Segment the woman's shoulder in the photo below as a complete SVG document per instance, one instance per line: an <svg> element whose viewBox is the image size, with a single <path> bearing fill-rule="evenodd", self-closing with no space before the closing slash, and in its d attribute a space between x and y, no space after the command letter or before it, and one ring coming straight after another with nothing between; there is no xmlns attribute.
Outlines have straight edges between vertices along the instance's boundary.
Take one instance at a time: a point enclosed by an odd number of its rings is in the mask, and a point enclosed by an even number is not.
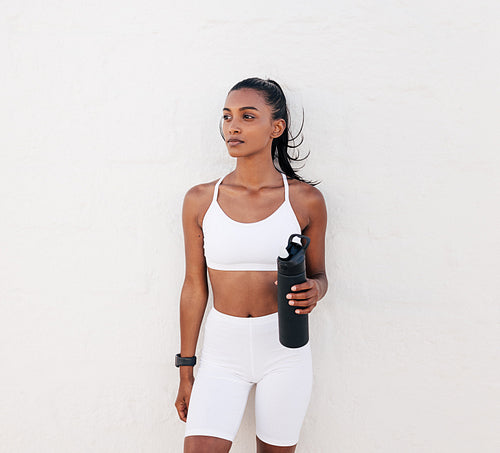
<svg viewBox="0 0 500 453"><path fill-rule="evenodd" d="M316 187L308 183L295 179L289 180L290 194L290 198L298 201L302 204L314 209L325 205L325 201L322 192Z"/></svg>
<svg viewBox="0 0 500 453"><path fill-rule="evenodd" d="M316 187L308 183L296 179L292 180L289 180L290 194L290 202L298 218L302 228L307 228L311 223L326 222L327 214L326 203L320 190Z"/></svg>
<svg viewBox="0 0 500 453"><path fill-rule="evenodd" d="M188 198L192 198L197 199L203 197L209 196L211 198L213 194L216 183L222 178L218 178L208 182L200 183L193 186L187 191L185 196Z"/></svg>
<svg viewBox="0 0 500 453"><path fill-rule="evenodd" d="M218 179L212 181L195 185L188 189L184 197L184 205L185 209L196 212L198 215L201 210L206 210L210 204L212 200L213 194L214 189Z"/></svg>
<svg viewBox="0 0 500 453"><path fill-rule="evenodd" d="M213 194L214 187L218 180L214 180L209 182L197 184L188 189L185 195L185 200L199 200L199 199Z"/></svg>

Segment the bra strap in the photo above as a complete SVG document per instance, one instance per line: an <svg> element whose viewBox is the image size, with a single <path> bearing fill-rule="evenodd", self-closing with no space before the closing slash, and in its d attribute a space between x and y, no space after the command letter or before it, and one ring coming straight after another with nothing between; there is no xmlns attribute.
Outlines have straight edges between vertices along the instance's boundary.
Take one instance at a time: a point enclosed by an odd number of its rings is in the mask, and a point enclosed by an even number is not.
<svg viewBox="0 0 500 453"><path fill-rule="evenodd" d="M222 176L217 182L214 188L213 198L212 202L216 202L218 194L218 189L220 184L224 178L226 176Z"/></svg>
<svg viewBox="0 0 500 453"><path fill-rule="evenodd" d="M289 202L289 187L287 179L286 174L282 173L283 181L284 181L285 197L285 201Z"/></svg>

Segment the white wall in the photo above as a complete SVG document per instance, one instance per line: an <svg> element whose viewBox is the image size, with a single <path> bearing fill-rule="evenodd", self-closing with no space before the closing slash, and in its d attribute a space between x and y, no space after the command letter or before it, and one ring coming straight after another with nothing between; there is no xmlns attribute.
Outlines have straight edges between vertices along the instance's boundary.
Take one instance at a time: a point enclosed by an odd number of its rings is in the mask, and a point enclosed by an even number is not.
<svg viewBox="0 0 500 453"><path fill-rule="evenodd" d="M0 30L0 210L0 448L1 452L148 453L181 451L183 428L173 406L178 384L172 356L179 350L178 304L184 269L180 213L183 196L190 186L215 179L234 167L217 132L225 94L235 82L250 76L273 77L287 88L296 124L305 109L304 150L312 152L301 174L324 181L319 186L328 204L327 267L331 290L310 318L316 384L298 450L311 453L499 452L498 428L499 356L494 347L499 325L499 199L498 108L500 104L498 6L496 1L273 1L236 2L126 1L73 2L1 1ZM254 422L250 403L232 452L253 451Z"/></svg>

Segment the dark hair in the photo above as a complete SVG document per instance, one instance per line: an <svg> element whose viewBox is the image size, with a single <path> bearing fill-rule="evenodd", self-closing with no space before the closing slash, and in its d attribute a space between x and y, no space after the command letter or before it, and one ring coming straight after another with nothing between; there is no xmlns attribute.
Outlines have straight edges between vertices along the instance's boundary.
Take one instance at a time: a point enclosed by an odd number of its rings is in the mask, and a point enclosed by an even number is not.
<svg viewBox="0 0 500 453"><path fill-rule="evenodd" d="M245 79L239 82L230 89L229 93L241 89L251 89L261 92L267 105L272 108L272 120L281 119L285 120L286 126L284 132L278 137L273 139L271 151L274 166L277 170L285 173L288 177L302 181L312 185L318 184L318 182L310 181L304 179L296 173L295 169L291 165L292 161L301 161L306 159L309 154L302 158L290 156L288 153L288 148L294 149L299 147L303 142L302 132L304 121L304 115L302 118L302 123L299 131L296 136L292 135L289 128L289 113L285 96L283 91L279 84L273 80L269 79L263 79L254 77ZM295 145L295 140L301 135L300 142ZM221 135L224 137L221 128ZM279 168L276 167L277 162Z"/></svg>

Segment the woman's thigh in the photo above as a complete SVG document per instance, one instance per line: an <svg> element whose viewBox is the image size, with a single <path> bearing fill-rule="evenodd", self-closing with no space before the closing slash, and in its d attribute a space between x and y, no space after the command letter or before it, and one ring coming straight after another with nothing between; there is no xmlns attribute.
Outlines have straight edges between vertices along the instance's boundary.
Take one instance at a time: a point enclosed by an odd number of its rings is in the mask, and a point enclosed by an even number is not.
<svg viewBox="0 0 500 453"><path fill-rule="evenodd" d="M203 364L196 376L188 408L185 436L205 436L224 439L232 442L236 435L244 413L252 383L237 379L228 371L221 367Z"/></svg>
<svg viewBox="0 0 500 453"><path fill-rule="evenodd" d="M312 372L312 363L310 345L308 344L301 348L291 350L284 348L281 354L276 360L275 366L267 372L256 385L255 401L256 435L261 441L272 446L291 447L297 444L302 426L309 404L312 388L313 377ZM289 451L287 450L275 450L279 451Z"/></svg>

